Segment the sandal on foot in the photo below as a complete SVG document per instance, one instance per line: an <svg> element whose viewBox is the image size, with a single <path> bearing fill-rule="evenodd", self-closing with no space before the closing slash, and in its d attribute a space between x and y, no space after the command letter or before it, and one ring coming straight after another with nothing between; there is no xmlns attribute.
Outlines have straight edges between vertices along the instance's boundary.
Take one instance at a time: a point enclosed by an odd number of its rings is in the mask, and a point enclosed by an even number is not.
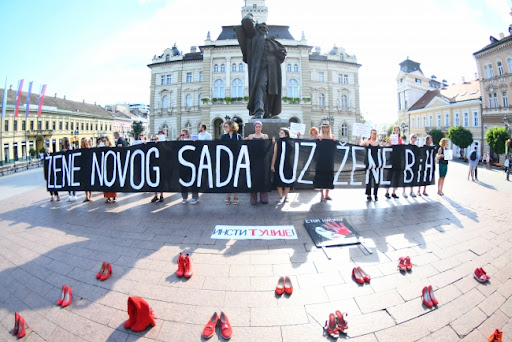
<svg viewBox="0 0 512 342"><path fill-rule="evenodd" d="M231 202L230 198L226 198L225 200L225 204L227 205L231 204Z"/></svg>
<svg viewBox="0 0 512 342"><path fill-rule="evenodd" d="M234 198L232 203L234 204L232 205L238 205L239 203L239 202L238 198Z"/></svg>

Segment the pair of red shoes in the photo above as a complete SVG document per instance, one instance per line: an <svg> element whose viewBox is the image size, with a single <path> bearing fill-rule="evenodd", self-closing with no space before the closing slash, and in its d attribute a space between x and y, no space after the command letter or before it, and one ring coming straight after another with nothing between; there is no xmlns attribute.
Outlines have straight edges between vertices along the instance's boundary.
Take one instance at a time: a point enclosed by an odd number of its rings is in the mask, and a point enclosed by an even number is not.
<svg viewBox="0 0 512 342"><path fill-rule="evenodd" d="M476 268L473 274L476 280L482 283L484 283L488 281L491 277L487 275L483 268Z"/></svg>
<svg viewBox="0 0 512 342"><path fill-rule="evenodd" d="M15 313L15 325L13 331L13 335L16 335L18 339L19 339L25 336L26 332L25 330L25 326L29 327L28 326L25 321L23 317L16 312Z"/></svg>
<svg viewBox="0 0 512 342"><path fill-rule="evenodd" d="M409 256L405 256L407 257L400 257L399 260L398 267L400 270L401 271L408 271L412 270L412 266L411 260Z"/></svg>
<svg viewBox="0 0 512 342"><path fill-rule="evenodd" d="M422 291L422 300L424 305L430 308L431 308L438 305L438 300L435 298L433 289L431 285L424 287Z"/></svg>
<svg viewBox="0 0 512 342"><path fill-rule="evenodd" d="M280 277L276 286L275 291L277 295L281 295L284 293L291 295L293 291L293 286L289 277L287 276L285 277Z"/></svg>
<svg viewBox="0 0 512 342"><path fill-rule="evenodd" d="M344 333L347 328L348 330L348 324L345 318L348 314L347 313L343 313L343 314L338 310L333 314L333 313L329 314L329 319L325 324L325 328L327 332L331 337L338 338L340 333Z"/></svg>
<svg viewBox="0 0 512 342"><path fill-rule="evenodd" d="M178 277L185 276L186 278L190 278L193 274L191 264L191 260L189 254L186 254L185 256L181 253L180 252L178 259L178 271L177 269L176 274Z"/></svg>
<svg viewBox="0 0 512 342"><path fill-rule="evenodd" d="M360 284L364 284L365 282L369 282L371 281L371 277L359 267L354 267L352 273L352 275L356 282Z"/></svg>
<svg viewBox="0 0 512 342"><path fill-rule="evenodd" d="M213 336L215 332L217 324L220 320L221 325L220 326L220 330L221 336L225 339L230 339L232 335L232 328L228 319L224 312L220 312L220 316L215 312L210 319L203 329L202 336L207 339Z"/></svg>
<svg viewBox="0 0 512 342"><path fill-rule="evenodd" d="M134 296L129 296L127 304L127 308L129 319L123 324L124 328L129 329L133 331L144 331L149 325L154 326L156 325L155 318L153 311L147 302L143 298Z"/></svg>
<svg viewBox="0 0 512 342"><path fill-rule="evenodd" d="M103 262L102 266L99 272L97 273L96 278L102 281L107 280L110 276L112 273L112 268L111 264L107 263L108 262Z"/></svg>
<svg viewBox="0 0 512 342"><path fill-rule="evenodd" d="M70 287L65 285L62 286L62 291L60 299L57 301L57 305L59 305L63 307L69 306L71 304L72 298L72 291Z"/></svg>

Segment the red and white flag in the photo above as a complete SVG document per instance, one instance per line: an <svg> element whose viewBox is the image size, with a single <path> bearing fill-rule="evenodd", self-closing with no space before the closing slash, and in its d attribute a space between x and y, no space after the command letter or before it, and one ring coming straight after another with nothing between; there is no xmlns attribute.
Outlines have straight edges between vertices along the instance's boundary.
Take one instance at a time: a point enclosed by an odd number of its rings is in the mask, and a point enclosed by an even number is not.
<svg viewBox="0 0 512 342"><path fill-rule="evenodd" d="M15 107L15 117L18 117L19 108L21 97L22 89L23 87L24 79L21 79L19 82L18 89L16 94Z"/></svg>
<svg viewBox="0 0 512 342"><path fill-rule="evenodd" d="M45 93L47 86L48 85L44 84L41 89L40 96L39 95L38 112L38 117L42 116L41 115L42 108L44 100L45 94Z"/></svg>

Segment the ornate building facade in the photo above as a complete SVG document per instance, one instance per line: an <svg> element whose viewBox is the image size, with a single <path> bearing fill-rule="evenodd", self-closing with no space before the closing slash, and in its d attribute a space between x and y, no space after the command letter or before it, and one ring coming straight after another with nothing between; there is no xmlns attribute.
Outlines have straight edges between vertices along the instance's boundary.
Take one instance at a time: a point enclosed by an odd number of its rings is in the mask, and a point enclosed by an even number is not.
<svg viewBox="0 0 512 342"><path fill-rule="evenodd" d="M194 134L201 123L206 123L210 132L214 138L220 138L223 122L236 116L239 122L246 123L250 118L247 108L248 96L248 79L247 66L242 59L242 55L233 26L222 26L222 31L216 40L212 40L209 32L202 46L192 47L189 53L182 54L176 46L166 49L160 56L155 56L148 66L151 70L150 101L150 133L155 133L162 129L166 131L169 139L175 139L182 128L189 128ZM308 45L303 33L301 40L297 40L290 34L288 26L269 25L269 36L273 36L287 48L287 57L281 66L282 78L283 110L277 118L305 124L307 132L311 126L318 126L323 118L329 118L332 123L334 136L344 141L354 141L351 135L352 124L361 121L358 72L360 67L355 56L347 54L343 48L335 47L328 53L324 54ZM258 22L266 22L268 11L264 0L246 1L242 9L242 17L251 12Z"/></svg>

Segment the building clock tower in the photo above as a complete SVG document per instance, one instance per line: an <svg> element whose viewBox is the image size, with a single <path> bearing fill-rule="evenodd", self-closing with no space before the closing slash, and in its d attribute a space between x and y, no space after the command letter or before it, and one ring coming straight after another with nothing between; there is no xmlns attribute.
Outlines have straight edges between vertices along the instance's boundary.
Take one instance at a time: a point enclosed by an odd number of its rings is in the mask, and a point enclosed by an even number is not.
<svg viewBox="0 0 512 342"><path fill-rule="evenodd" d="M245 4L246 5L242 7L242 18L244 18L247 14L252 13L252 14L254 18L258 23L267 22L268 13L268 9L265 5L265 0L244 0Z"/></svg>

